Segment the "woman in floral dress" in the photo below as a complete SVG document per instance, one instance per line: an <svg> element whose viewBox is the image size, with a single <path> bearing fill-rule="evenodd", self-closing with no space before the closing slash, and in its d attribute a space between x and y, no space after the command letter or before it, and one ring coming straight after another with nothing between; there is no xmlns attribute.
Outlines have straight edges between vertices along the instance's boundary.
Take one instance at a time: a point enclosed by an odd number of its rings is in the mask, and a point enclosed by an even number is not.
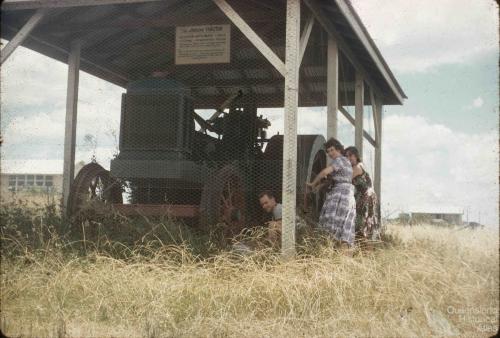
<svg viewBox="0 0 500 338"><path fill-rule="evenodd" d="M355 224L356 238L360 240L380 240L381 230L379 220L379 209L377 196L373 188L372 181L369 175L365 170L358 151L356 147L351 147L345 148L345 155L349 160L353 168L353 177L352 181L355 188L356 212L356 219Z"/></svg>
<svg viewBox="0 0 500 338"><path fill-rule="evenodd" d="M319 185L320 181L328 176L332 179L332 184L329 191L326 196L319 219L319 225L324 228L332 234L334 238L340 242L342 248L346 248L350 247L354 244L355 230L354 222L356 215L356 208L354 194L354 187L351 182L352 176L352 167L347 158L342 155L344 147L338 140L331 138L324 145L328 156L333 160L331 164L321 171L313 181L307 185L314 189Z"/></svg>

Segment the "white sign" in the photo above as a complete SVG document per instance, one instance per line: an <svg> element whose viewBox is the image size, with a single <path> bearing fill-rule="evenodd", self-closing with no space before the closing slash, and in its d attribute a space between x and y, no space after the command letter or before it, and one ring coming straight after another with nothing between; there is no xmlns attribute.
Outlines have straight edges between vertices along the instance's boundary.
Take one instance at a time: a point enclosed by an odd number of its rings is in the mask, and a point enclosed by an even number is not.
<svg viewBox="0 0 500 338"><path fill-rule="evenodd" d="M175 62L177 65L188 64L230 63L230 25L205 25L203 26L194 26L176 27L176 39Z"/></svg>

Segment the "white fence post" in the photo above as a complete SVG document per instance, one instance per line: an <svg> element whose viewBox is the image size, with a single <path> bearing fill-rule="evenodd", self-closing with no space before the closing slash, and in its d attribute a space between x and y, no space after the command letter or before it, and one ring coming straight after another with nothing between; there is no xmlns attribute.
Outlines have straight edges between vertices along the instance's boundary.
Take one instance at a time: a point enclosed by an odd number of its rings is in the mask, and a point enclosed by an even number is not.
<svg viewBox="0 0 500 338"><path fill-rule="evenodd" d="M338 100L338 46L334 37L330 33L328 37L327 70L327 139L332 137L337 138L338 136L338 107L339 109Z"/></svg>
<svg viewBox="0 0 500 338"><path fill-rule="evenodd" d="M295 254L296 201L297 149L297 121L298 99L299 79L300 17L300 0L287 0L286 35L285 83L284 118L284 136L283 159L283 188L282 192L283 200L282 231L282 253L285 258L292 258Z"/></svg>
<svg viewBox="0 0 500 338"><path fill-rule="evenodd" d="M65 131L64 154L63 181L63 208L65 213L68 204L68 199L74 177L75 154L76 138L77 114L78 93L79 85L79 76L80 60L81 42L75 41L71 46L68 62L68 76L67 89L66 110Z"/></svg>
<svg viewBox="0 0 500 338"><path fill-rule="evenodd" d="M363 108L364 110L364 79L362 75L358 72L356 72L355 89L355 145L358 150L361 157L363 157L363 123L364 113Z"/></svg>

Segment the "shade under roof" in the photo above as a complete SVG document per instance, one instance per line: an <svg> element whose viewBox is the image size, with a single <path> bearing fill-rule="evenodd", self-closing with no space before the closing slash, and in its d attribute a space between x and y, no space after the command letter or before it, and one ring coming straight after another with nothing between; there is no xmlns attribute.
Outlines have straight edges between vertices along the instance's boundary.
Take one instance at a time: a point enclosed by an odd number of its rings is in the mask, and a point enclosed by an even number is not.
<svg viewBox="0 0 500 338"><path fill-rule="evenodd" d="M284 99L284 80L282 76L229 20L211 0L186 1L182 0L169 0L69 7L59 7L63 1L48 0L44 2L27 0L10 0L2 5L1 38L9 40L17 33L40 6L48 7L48 14L24 42L23 46L55 59L66 63L72 41L82 41L81 60L81 70L123 87L132 82L153 76L159 76L177 81L190 89L196 108L212 108L218 106L232 93L241 90L260 107L282 107ZM316 2L321 11L348 45L380 91L383 105L401 104L405 95L349 3L342 1L326 0ZM175 37L176 27L198 25L231 25L230 59L228 63L175 65ZM275 53L281 60L285 60L285 21L286 1L241 0L227 0L230 4ZM326 78L327 34L321 25L316 21L300 69L299 106L326 106ZM355 70L348 58L341 50L339 64L339 99L341 105L354 105L354 84ZM311 14L307 6L302 5L302 27ZM370 103L369 90L365 90L365 103Z"/></svg>

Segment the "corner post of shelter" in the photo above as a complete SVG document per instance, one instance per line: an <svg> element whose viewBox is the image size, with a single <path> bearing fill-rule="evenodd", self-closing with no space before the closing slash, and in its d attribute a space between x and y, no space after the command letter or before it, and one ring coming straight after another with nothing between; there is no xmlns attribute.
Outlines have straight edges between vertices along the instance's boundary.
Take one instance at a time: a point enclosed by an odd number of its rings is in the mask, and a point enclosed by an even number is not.
<svg viewBox="0 0 500 338"><path fill-rule="evenodd" d="M382 122L383 108L382 103L380 98L376 98L374 106L374 116L376 139L375 154L374 183L374 188L379 200L379 205L381 205L382 198L381 197L381 181L382 159Z"/></svg>
<svg viewBox="0 0 500 338"><path fill-rule="evenodd" d="M364 79L362 75L357 70L355 77L355 145L358 150L361 157L363 156L363 125L364 111L363 113L364 105Z"/></svg>
<svg viewBox="0 0 500 338"><path fill-rule="evenodd" d="M70 52L68 58L68 76L67 87L66 110L65 129L64 152L63 181L63 208L65 213L68 202L69 195L74 177L75 157L76 136L77 116L78 91L79 87L79 78L81 43L81 41L74 41L71 45Z"/></svg>
<svg viewBox="0 0 500 338"><path fill-rule="evenodd" d="M300 0L287 0L286 21L286 36L284 102L284 137L283 160L283 186L282 194L283 198L282 233L282 253L284 257L293 257L295 253L296 199L297 151L297 121L299 78L300 18Z"/></svg>
<svg viewBox="0 0 500 338"><path fill-rule="evenodd" d="M337 138L338 136L338 110L339 106L338 101L338 46L336 40L330 33L328 37L327 60L327 139L332 137Z"/></svg>

